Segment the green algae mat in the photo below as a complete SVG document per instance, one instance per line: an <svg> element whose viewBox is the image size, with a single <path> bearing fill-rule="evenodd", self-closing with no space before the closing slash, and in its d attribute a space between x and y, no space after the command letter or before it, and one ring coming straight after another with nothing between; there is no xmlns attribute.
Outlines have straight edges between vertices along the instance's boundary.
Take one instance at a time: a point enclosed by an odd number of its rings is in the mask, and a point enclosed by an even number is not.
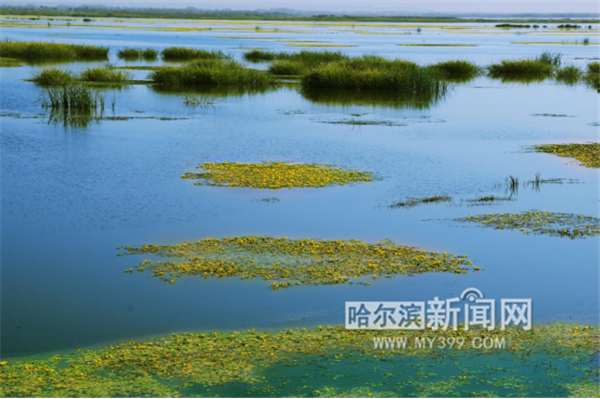
<svg viewBox="0 0 600 399"><path fill-rule="evenodd" d="M583 144L575 143L573 144L552 144L538 145L534 147L536 151L544 153L554 154L555 155L566 158L575 158L583 166L590 168L600 168L600 143L593 143Z"/></svg>
<svg viewBox="0 0 600 399"><path fill-rule="evenodd" d="M518 230L525 234L540 234L574 239L595 236L600 234L600 219L592 216L534 210L530 210L519 213L505 213L472 215L455 219L455 221L477 223L484 227L488 227L500 230L507 229Z"/></svg>
<svg viewBox="0 0 600 399"><path fill-rule="evenodd" d="M250 237L211 238L169 246L154 245L124 246L120 248L127 251L119 255L153 254L161 257L174 258L174 261L153 261L148 259L125 271L132 274L136 270L141 273L148 271L150 275L172 283L178 278L184 276L215 277L219 278L236 277L243 279L259 278L271 283L270 287L275 290L302 285L371 284L367 279L374 280L384 277L390 278L396 275L411 275L432 272L446 272L460 274L481 270L463 255L458 256L447 253L432 252L398 245L390 241L384 241L374 244L359 241L296 239L248 236Z"/></svg>
<svg viewBox="0 0 600 399"><path fill-rule="evenodd" d="M220 163L204 163L196 167L205 171L198 173L187 172L181 178L200 180L194 184L201 185L235 187L246 187L264 189L277 189L298 187L309 188L319 188L334 185L343 185L351 183L366 182L372 182L372 173L346 170L329 165L307 164L293 164L281 162L249 163L231 162L224 162Z"/></svg>
<svg viewBox="0 0 600 399"><path fill-rule="evenodd" d="M1 397L121 397L142 396L165 397L267 397L271 396L318 397L448 397L497 397L598 396L598 369L597 365L599 328L566 324L535 326L529 332L516 327L501 331L478 330L438 331L350 331L340 327L320 327L313 329L293 329L277 332L261 332L255 331L175 334L165 338L115 344L101 349L81 350L69 354L4 361L0 362ZM465 341L465 345L449 347L450 338ZM475 344L487 340L503 344L489 347ZM435 344L418 347L414 343L420 340ZM403 340L408 343L404 346L397 344Z"/></svg>

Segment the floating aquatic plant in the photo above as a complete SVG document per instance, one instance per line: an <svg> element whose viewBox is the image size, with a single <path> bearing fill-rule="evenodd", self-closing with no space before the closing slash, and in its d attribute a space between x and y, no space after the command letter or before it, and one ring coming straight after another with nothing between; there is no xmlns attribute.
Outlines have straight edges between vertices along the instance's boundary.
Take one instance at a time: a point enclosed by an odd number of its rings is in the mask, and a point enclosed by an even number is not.
<svg viewBox="0 0 600 399"><path fill-rule="evenodd" d="M452 202L452 197L444 195L438 195L436 196L420 198L408 198L402 201L397 202L391 205L390 208L409 208L414 207L420 205L437 203Z"/></svg>
<svg viewBox="0 0 600 399"><path fill-rule="evenodd" d="M345 170L331 165L307 164L295 164L280 162L250 163L240 163L225 162L221 163L205 163L196 167L204 171L200 173L186 173L181 177L185 179L198 179L204 181L196 183L214 186L237 187L247 187L265 189L277 189L298 187L309 188L319 188L334 185L343 185L351 183L366 182L372 182L372 174L368 172Z"/></svg>
<svg viewBox="0 0 600 399"><path fill-rule="evenodd" d="M152 254L164 257L178 258L174 261L160 261L144 260L139 266L128 269L128 273L150 271L152 276L173 283L178 278L184 276L216 277L220 278L237 277L244 279L260 278L271 283L270 287L274 290L302 285L371 284L365 279L390 278L396 275L411 275L432 272L444 272L464 274L469 270L480 270L464 256L420 250L416 248L401 246L389 241L372 244L357 241L323 240L262 237L236 237L219 239L211 238L171 246L149 245L121 247L129 254Z"/></svg>
<svg viewBox="0 0 600 399"><path fill-rule="evenodd" d="M575 158L583 166L590 168L600 168L600 143L588 143L586 144L575 143L571 144L547 144L534 146L534 149L539 152L553 154L562 157Z"/></svg>
<svg viewBox="0 0 600 399"><path fill-rule="evenodd" d="M343 327L321 326L309 329L303 328L264 332L253 329L241 331L173 334L167 337L117 343L93 349L33 358L0 360L0 395L4 397L154 397L231 396L316 397L398 397L417 396L497 397L499 389L505 396L588 397L598 394L597 376L593 373L600 335L597 327L560 323L535 326L529 332L512 326L504 331L473 328L459 331L361 331L347 330ZM459 339L469 343L475 340L504 340L506 348L475 349L472 345L455 345ZM411 345L417 338L434 342L436 346L424 349ZM454 344L444 350L436 347L441 342ZM381 342L387 349L374 349L374 342ZM394 345L403 340L410 343L403 348Z"/></svg>
<svg viewBox="0 0 600 399"><path fill-rule="evenodd" d="M461 222L469 222L481 224L484 227L490 227L496 229L517 229L526 234L543 234L562 237L575 238L584 238L600 234L600 219L590 216L534 210L530 210L520 213L510 213L490 214L472 215L456 219Z"/></svg>

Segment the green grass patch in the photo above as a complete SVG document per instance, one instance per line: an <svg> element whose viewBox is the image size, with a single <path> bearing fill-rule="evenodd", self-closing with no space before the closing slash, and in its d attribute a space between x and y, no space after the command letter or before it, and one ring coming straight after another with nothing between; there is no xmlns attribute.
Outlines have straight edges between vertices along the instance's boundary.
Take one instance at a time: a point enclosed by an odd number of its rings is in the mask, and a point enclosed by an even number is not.
<svg viewBox="0 0 600 399"><path fill-rule="evenodd" d="M84 60L100 60L107 59L109 48L96 46L39 42L25 42L19 41L5 40L0 42L0 53L3 57L7 57L30 61L60 60L61 61Z"/></svg>
<svg viewBox="0 0 600 399"><path fill-rule="evenodd" d="M230 60L209 59L195 61L180 67L165 67L152 71L149 76L152 81L165 87L206 86L236 86L241 89L256 89L267 88L274 85L275 79L272 75L265 71L254 70L245 68L237 62Z"/></svg>
<svg viewBox="0 0 600 399"><path fill-rule="evenodd" d="M140 59L151 60L156 60L158 57L158 51L152 48L148 48L144 49L140 48L125 48L118 51L118 57L125 60L136 60Z"/></svg>
<svg viewBox="0 0 600 399"><path fill-rule="evenodd" d="M220 59L225 59L229 57L220 51L210 51L199 49L190 48L182 47L170 47L163 50L161 54L163 59L167 61L187 61L197 59L211 60Z"/></svg>

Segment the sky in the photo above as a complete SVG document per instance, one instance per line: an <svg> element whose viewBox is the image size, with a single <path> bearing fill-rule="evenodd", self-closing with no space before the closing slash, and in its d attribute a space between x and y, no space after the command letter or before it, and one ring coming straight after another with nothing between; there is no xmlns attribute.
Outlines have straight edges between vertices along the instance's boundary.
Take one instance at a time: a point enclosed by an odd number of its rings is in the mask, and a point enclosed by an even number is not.
<svg viewBox="0 0 600 399"><path fill-rule="evenodd" d="M175 8L194 7L208 9L225 9L244 10L284 8L307 11L363 12L378 13L393 12L426 13L430 12L449 13L595 13L600 13L600 0L564 0L560 1L544 0L506 0L502 1L496 0L382 0L371 1L325 0L279 0L275 1L253 0L213 0L209 1L199 0L194 1L188 0L129 0L125 2L121 0L33 0L12 1L7 0L4 4L24 4L47 5L52 6L61 4L74 6L82 4L116 6L139 7Z"/></svg>

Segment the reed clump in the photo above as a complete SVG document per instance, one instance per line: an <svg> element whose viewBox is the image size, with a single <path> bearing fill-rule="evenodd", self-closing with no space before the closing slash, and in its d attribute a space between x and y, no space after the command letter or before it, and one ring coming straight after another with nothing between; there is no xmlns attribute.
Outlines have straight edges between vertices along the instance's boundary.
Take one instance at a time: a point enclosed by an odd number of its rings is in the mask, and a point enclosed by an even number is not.
<svg viewBox="0 0 600 399"><path fill-rule="evenodd" d="M85 45L66 44L42 42L27 42L8 40L0 41L0 52L2 56L30 61L59 60L63 61L72 60L99 60L106 59L110 48L106 47Z"/></svg>
<svg viewBox="0 0 600 399"><path fill-rule="evenodd" d="M588 64L588 71L585 77L585 79L589 86L596 90L600 93L600 62L596 62Z"/></svg>
<svg viewBox="0 0 600 399"><path fill-rule="evenodd" d="M445 94L448 84L440 79L436 73L429 68L418 66L414 63L401 60L389 60L373 56L366 56L346 61L322 66L304 76L302 80L302 86L304 90L319 89L346 89L362 91L367 90L394 91L412 95L439 96Z"/></svg>
<svg viewBox="0 0 600 399"><path fill-rule="evenodd" d="M126 82L132 78L131 72L125 70L121 70L113 69L107 66L104 67L97 67L89 68L82 72L79 77L80 81L93 82L122 83Z"/></svg>
<svg viewBox="0 0 600 399"><path fill-rule="evenodd" d="M350 58L340 52L323 51L321 52L303 51L295 53L279 52L273 52L257 50L244 53L244 57L246 61L256 62L263 61L281 61L279 60L296 61L307 64L316 63L327 63L347 60Z"/></svg>
<svg viewBox="0 0 600 399"><path fill-rule="evenodd" d="M205 59L203 60L212 59L225 59L229 57L221 51L209 51L200 49L196 49L184 47L170 47L162 50L162 59L169 61L187 61L197 59Z"/></svg>
<svg viewBox="0 0 600 399"><path fill-rule="evenodd" d="M561 66L561 54L546 52L534 59L512 60L505 60L498 64L493 64L488 67L489 76L493 78L499 78L503 81L519 81L526 82L541 81L552 76L555 71Z"/></svg>
<svg viewBox="0 0 600 399"><path fill-rule="evenodd" d="M42 101L42 107L67 112L74 111L85 111L89 112L104 109L105 101L104 96L99 92L86 86L78 84L67 85L57 88L52 88L46 89L45 96Z"/></svg>
<svg viewBox="0 0 600 399"><path fill-rule="evenodd" d="M476 77L480 73L481 69L476 65L467 61L459 60L453 60L432 65L431 68L438 73L442 79L451 81L460 82L468 81Z"/></svg>
<svg viewBox="0 0 600 399"><path fill-rule="evenodd" d="M70 71L57 68L46 68L38 72L32 77L32 81L40 85L49 86L56 86L70 84L78 79L77 75Z"/></svg>
<svg viewBox="0 0 600 399"><path fill-rule="evenodd" d="M247 89L257 89L271 87L275 82L275 78L267 72L251 69L246 69L240 64L231 60L210 59L206 60L198 60L181 67L165 67L152 71L149 77L151 81L166 87L207 86L236 86Z"/></svg>
<svg viewBox="0 0 600 399"><path fill-rule="evenodd" d="M555 77L557 81L567 84L573 84L577 83L580 79L582 75L582 71L578 68L571 65L557 70Z"/></svg>
<svg viewBox="0 0 600 399"><path fill-rule="evenodd" d="M152 48L140 49L142 48L126 48L119 50L118 55L119 58L127 60L136 60L140 59L151 60L156 60L158 57L158 51Z"/></svg>

